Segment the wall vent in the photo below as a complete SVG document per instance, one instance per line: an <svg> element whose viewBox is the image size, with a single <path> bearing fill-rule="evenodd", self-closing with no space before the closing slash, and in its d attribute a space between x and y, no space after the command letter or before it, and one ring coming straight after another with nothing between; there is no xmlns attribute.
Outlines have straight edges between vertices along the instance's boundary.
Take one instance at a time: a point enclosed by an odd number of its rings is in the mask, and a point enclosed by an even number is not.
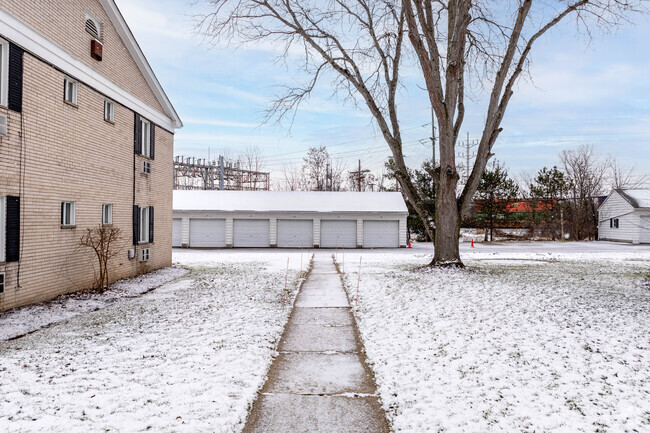
<svg viewBox="0 0 650 433"><path fill-rule="evenodd" d="M0 136L6 136L8 127L7 126L7 116L4 115L0 115Z"/></svg>
<svg viewBox="0 0 650 433"><path fill-rule="evenodd" d="M85 28L94 38L99 39L100 39L99 26L97 22L93 19L90 17L88 17L85 24Z"/></svg>

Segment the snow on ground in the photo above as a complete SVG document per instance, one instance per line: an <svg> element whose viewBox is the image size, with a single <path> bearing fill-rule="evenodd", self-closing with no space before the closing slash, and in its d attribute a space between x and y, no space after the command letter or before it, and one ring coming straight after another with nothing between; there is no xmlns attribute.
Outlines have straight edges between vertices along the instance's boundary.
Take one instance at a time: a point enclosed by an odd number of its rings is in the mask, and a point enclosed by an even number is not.
<svg viewBox="0 0 650 433"><path fill-rule="evenodd" d="M137 298L122 299L105 308L84 314L18 339L0 343L0 431L5 432L171 431L188 432L232 432L241 430L250 406L263 382L290 309L281 310L288 256L290 258L288 278L288 306L294 298L300 281L300 253L267 254L254 252L226 254L220 251L174 251L174 261L189 265L192 270L188 275ZM303 253L303 268L307 268L307 254Z"/></svg>
<svg viewBox="0 0 650 433"><path fill-rule="evenodd" d="M135 297L160 286L185 274L187 270L177 267L169 267L133 278L121 280L113 284L102 294L94 291L68 294L58 297L51 301L23 307L0 313L0 341L12 339L51 325L58 323L76 316L103 308L123 298Z"/></svg>
<svg viewBox="0 0 650 433"><path fill-rule="evenodd" d="M411 250L345 252L346 283L350 297L355 298L360 254L362 258L359 304L354 311L387 415L396 432L485 432L489 431L552 432L650 432L650 290L642 282L650 280L650 247L601 242L529 243L482 244L473 249L461 244L462 260L471 268L463 270L418 268L431 260L431 244L415 244ZM337 260L342 263L342 254L338 251Z"/></svg>

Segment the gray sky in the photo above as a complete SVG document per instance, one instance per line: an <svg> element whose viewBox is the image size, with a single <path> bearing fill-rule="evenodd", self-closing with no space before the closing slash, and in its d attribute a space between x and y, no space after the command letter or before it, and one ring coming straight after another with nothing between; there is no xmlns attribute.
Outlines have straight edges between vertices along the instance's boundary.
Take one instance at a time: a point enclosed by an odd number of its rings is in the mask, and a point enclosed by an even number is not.
<svg viewBox="0 0 650 433"><path fill-rule="evenodd" d="M308 147L326 145L333 158L340 159L352 169L360 158L363 166L379 171L389 154L387 146L374 128L364 107L357 108L332 98L328 82L324 80L309 102L297 112L291 130L287 125L261 125L264 109L282 84L290 84L300 77L290 68L273 61L277 54L276 47L267 44L237 49L226 47L212 48L194 33L191 15L200 11L185 0L116 0L120 9L185 125L175 136L175 155L215 157L219 154L235 155L249 146L259 147L266 158L266 167L277 180L283 165L300 163ZM576 32L570 23L560 26L541 40L532 55L532 81L521 81L504 120L504 130L495 146L496 158L506 164L511 174L518 175L521 171L535 172L542 167L556 165L558 152L584 144L593 144L603 156L614 155L624 166L635 167L638 173L650 175L650 78L650 17L634 17L635 24L621 29L615 34L596 33L590 42ZM430 158L430 115L426 95L415 81L400 92L400 107L407 163L418 167L424 158ZM469 102L461 137L478 138L482 128L483 112L482 95L477 95L475 103Z"/></svg>

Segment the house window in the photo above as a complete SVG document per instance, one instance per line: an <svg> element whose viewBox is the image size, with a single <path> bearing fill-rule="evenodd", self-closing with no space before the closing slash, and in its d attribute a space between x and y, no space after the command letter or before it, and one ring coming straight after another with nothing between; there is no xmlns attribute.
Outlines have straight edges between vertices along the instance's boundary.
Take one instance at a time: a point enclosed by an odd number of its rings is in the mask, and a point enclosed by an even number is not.
<svg viewBox="0 0 650 433"><path fill-rule="evenodd" d="M61 226L75 226L75 209L76 207L75 202L62 202L61 207Z"/></svg>
<svg viewBox="0 0 650 433"><path fill-rule="evenodd" d="M6 201L5 197L0 197L0 262L5 262L6 238L6 232L5 234L6 226Z"/></svg>
<svg viewBox="0 0 650 433"><path fill-rule="evenodd" d="M114 104L113 102L109 100L105 100L104 103L104 116L105 120L109 122L114 123Z"/></svg>
<svg viewBox="0 0 650 433"><path fill-rule="evenodd" d="M102 224L109 225L107 224L112 224L112 204L103 204L102 207Z"/></svg>
<svg viewBox="0 0 650 433"><path fill-rule="evenodd" d="M64 80L64 100L69 103L77 105L78 82L66 77Z"/></svg>
<svg viewBox="0 0 650 433"><path fill-rule="evenodd" d="M141 146L141 154L147 157L151 157L151 150L150 131L151 125L148 121L141 119L141 135L140 140Z"/></svg>
<svg viewBox="0 0 650 433"><path fill-rule="evenodd" d="M9 43L5 40L0 38L0 105L4 106L8 106L8 69L9 47Z"/></svg>
<svg viewBox="0 0 650 433"><path fill-rule="evenodd" d="M139 243L146 243L150 242L150 216L151 212L150 211L150 207L140 207L139 234Z"/></svg>

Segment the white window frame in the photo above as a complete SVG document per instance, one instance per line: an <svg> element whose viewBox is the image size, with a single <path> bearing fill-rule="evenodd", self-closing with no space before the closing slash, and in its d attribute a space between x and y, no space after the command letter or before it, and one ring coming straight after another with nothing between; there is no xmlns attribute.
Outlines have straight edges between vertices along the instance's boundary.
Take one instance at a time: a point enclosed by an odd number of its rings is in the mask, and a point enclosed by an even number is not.
<svg viewBox="0 0 650 433"><path fill-rule="evenodd" d="M150 138L151 124L150 122L141 118L140 120L141 124L141 155L150 158L151 154L151 142Z"/></svg>
<svg viewBox="0 0 650 433"><path fill-rule="evenodd" d="M145 248L141 249L140 261L146 261L150 260L151 255L151 251L150 248Z"/></svg>
<svg viewBox="0 0 650 433"><path fill-rule="evenodd" d="M8 101L9 65L9 42L1 38L0 39L0 105L4 106L8 106Z"/></svg>
<svg viewBox="0 0 650 433"><path fill-rule="evenodd" d="M139 238L139 243L149 243L150 241L149 237L150 215L150 207L146 206L144 207L140 207L139 224L140 233L138 234Z"/></svg>
<svg viewBox="0 0 650 433"><path fill-rule="evenodd" d="M78 105L78 82L68 77L64 77L64 101L74 105ZM73 93L69 94L70 87L68 86L72 85L71 92Z"/></svg>
<svg viewBox="0 0 650 433"><path fill-rule="evenodd" d="M5 262L6 244L6 197L0 197L0 262Z"/></svg>
<svg viewBox="0 0 650 433"><path fill-rule="evenodd" d="M147 174L147 175L151 173L151 162L146 160L143 161L142 169L142 173Z"/></svg>
<svg viewBox="0 0 650 433"><path fill-rule="evenodd" d="M111 204L103 204L102 207L102 224L105 225L111 225L113 222L113 205Z"/></svg>
<svg viewBox="0 0 650 433"><path fill-rule="evenodd" d="M61 227L74 227L76 224L76 202L70 201L63 201L62 204ZM67 208L70 204L69 209Z"/></svg>
<svg viewBox="0 0 650 433"><path fill-rule="evenodd" d="M114 123L114 112L115 106L114 102L108 99L105 99L104 104L104 119L109 122Z"/></svg>

